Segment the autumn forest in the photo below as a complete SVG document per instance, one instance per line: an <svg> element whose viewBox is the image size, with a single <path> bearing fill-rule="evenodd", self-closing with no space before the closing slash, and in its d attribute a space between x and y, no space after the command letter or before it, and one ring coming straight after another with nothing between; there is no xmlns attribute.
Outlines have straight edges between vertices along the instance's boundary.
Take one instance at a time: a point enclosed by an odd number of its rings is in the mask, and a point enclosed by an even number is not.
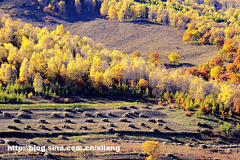
<svg viewBox="0 0 240 160"><path fill-rule="evenodd" d="M181 54L173 51L167 56L168 62L163 61L161 53L156 51L143 55L142 51L137 50L131 53L125 53L120 50L110 49L104 44L95 42L92 38L76 35L67 30L63 24L59 24L55 29L51 29L24 22L20 19L13 18L8 14L0 17L0 102L5 103L25 103L32 99L50 97L52 100L57 97L70 97L87 95L102 96L127 96L147 100L157 106L167 106L171 109L177 108L183 111L184 116L192 116L199 118L207 116L219 118L218 129L228 135L231 131L236 130L240 131L239 123L240 105L240 2L236 0L83 0L38 0L38 10L48 15L63 16L70 14L82 15L86 12L97 12L101 19L118 23L124 23L141 20L149 21L155 25L172 27L183 32L182 41L188 45L199 46L210 46L216 48L216 55L197 66L181 67ZM155 153L149 152L149 159L157 159ZM46 15L46 22L51 24L51 19ZM207 132L205 129L200 132Z"/></svg>

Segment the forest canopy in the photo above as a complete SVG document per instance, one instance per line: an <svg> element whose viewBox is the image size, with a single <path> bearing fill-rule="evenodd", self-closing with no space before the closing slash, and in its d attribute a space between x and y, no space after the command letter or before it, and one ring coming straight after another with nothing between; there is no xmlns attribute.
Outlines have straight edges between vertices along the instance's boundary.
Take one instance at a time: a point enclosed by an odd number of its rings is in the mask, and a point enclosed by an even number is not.
<svg viewBox="0 0 240 160"><path fill-rule="evenodd" d="M21 101L27 96L38 95L48 95L52 96L56 95L65 96L81 94L125 94L139 96L161 98L166 92L169 96L165 95L165 99L174 94L179 95L180 92L188 94L193 99L198 99L202 100L209 95L227 108L234 108L234 100L240 96L240 90L238 85L229 82L225 82L220 83L216 80L206 81L199 76L193 76L194 70L190 70L185 73L179 69L175 70L166 69L161 63L161 58L157 52L150 53L147 59L143 58L140 52L136 51L129 55L117 50L109 50L102 44L97 44L90 38L73 35L66 31L63 25L59 25L56 29L51 31L46 28L35 27L28 23L24 24L20 20L14 21L9 18L1 18L0 28L1 65L0 70L1 92L1 101ZM209 63L213 68L211 71L211 76L216 77L223 72L221 68L222 64L221 60L216 58ZM175 57L180 58L175 54L171 54Z"/></svg>

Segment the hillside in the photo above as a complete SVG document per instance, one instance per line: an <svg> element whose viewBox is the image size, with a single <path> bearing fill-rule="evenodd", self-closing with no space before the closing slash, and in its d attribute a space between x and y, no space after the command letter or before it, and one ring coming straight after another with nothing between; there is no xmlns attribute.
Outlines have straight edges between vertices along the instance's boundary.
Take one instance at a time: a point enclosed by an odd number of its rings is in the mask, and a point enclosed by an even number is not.
<svg viewBox="0 0 240 160"><path fill-rule="evenodd" d="M92 38L96 42L105 44L110 49L117 49L125 52L126 53L131 53L137 50L141 52L144 57L147 57L151 52L157 51L160 55L161 63L168 63L169 61L167 57L171 52L176 52L180 54L181 58L181 63L186 63L184 66L198 65L207 61L217 54L217 50L215 47L206 45L190 45L183 42L182 38L184 31L174 28L153 23L146 20L131 21L121 23L116 20L109 21L100 17L99 11L88 11L84 8L81 15L77 15L70 11L67 15L61 15L47 14L42 11L42 9L37 9L39 5L36 0L22 1L14 0L10 2L5 0L0 3L0 13L4 14L5 13L10 14L13 19L19 18L25 22L31 23L37 26L46 27L53 29L59 24L63 24L69 32L79 35L80 37L85 36ZM51 21L46 21L46 16L48 16Z"/></svg>

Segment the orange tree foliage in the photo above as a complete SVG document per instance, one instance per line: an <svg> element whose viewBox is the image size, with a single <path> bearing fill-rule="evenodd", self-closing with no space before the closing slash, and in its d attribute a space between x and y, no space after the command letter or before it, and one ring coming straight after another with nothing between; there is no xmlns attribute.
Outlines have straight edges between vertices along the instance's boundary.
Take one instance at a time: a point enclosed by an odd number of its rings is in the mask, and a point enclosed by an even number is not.
<svg viewBox="0 0 240 160"><path fill-rule="evenodd" d="M131 56L131 60L132 59L136 57L140 57L141 55L139 51L134 51Z"/></svg>
<svg viewBox="0 0 240 160"><path fill-rule="evenodd" d="M161 64L160 63L159 58L160 57L158 53L159 52L154 52L150 54L149 55L149 62L153 63L157 65Z"/></svg>
<svg viewBox="0 0 240 160"><path fill-rule="evenodd" d="M215 57L213 57L210 62L209 65L212 67L218 66L222 67L224 64L224 60L221 58L217 56Z"/></svg>
<svg viewBox="0 0 240 160"><path fill-rule="evenodd" d="M225 60L231 63L235 60L234 59L239 55L235 52L228 52L226 55Z"/></svg>
<svg viewBox="0 0 240 160"><path fill-rule="evenodd" d="M240 62L240 55L238 55L234 60L233 64L238 65Z"/></svg>
<svg viewBox="0 0 240 160"><path fill-rule="evenodd" d="M228 64L226 67L227 72L230 73L236 73L237 71L237 66L235 64L231 63L232 64Z"/></svg>
<svg viewBox="0 0 240 160"><path fill-rule="evenodd" d="M235 111L236 113L240 113L240 98L239 97L235 99L234 103Z"/></svg>
<svg viewBox="0 0 240 160"><path fill-rule="evenodd" d="M148 84L148 82L144 79L140 79L138 83L139 87L144 88L146 88Z"/></svg>

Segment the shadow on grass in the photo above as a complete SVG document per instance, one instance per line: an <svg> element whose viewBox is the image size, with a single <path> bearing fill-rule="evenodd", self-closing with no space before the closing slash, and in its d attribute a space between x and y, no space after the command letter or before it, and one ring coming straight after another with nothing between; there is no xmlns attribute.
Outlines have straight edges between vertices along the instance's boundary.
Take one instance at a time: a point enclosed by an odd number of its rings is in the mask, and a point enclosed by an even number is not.
<svg viewBox="0 0 240 160"><path fill-rule="evenodd" d="M163 65L167 68L177 68L188 67L192 67L197 66L190 63L179 63L178 65L174 65L166 63Z"/></svg>

